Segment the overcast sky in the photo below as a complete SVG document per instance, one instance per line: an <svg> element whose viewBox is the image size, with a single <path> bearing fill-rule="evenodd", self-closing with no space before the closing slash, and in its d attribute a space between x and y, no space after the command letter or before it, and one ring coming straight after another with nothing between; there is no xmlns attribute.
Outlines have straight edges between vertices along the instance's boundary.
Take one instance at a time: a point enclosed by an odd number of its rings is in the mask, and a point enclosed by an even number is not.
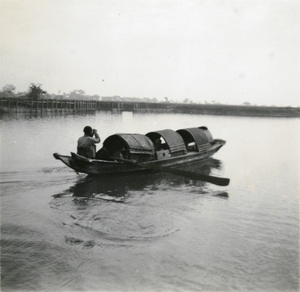
<svg viewBox="0 0 300 292"><path fill-rule="evenodd" d="M41 83L43 89L49 93L68 92L77 89L83 89L88 95L97 94L101 96L119 95L123 97L154 97L161 101L166 97L171 100L180 102L187 98L196 102L213 101L229 104L241 104L245 102L261 105L284 105L300 106L300 11L299 0L92 0L0 0L0 88L7 84L14 84L18 91L27 91L31 83Z"/></svg>

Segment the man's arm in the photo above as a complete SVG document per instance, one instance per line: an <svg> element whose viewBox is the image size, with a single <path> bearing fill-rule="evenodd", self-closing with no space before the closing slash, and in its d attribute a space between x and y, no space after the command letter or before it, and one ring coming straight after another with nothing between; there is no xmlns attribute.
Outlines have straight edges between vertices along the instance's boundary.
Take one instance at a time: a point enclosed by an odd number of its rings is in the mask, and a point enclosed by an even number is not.
<svg viewBox="0 0 300 292"><path fill-rule="evenodd" d="M94 143L99 143L101 140L99 135L96 129L94 129L95 138L93 138Z"/></svg>

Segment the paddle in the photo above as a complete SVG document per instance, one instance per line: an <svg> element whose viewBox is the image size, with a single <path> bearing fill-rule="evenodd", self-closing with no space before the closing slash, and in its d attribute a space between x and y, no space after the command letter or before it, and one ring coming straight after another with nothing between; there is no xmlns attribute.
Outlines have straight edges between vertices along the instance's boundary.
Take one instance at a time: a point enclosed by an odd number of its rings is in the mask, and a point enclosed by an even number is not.
<svg viewBox="0 0 300 292"><path fill-rule="evenodd" d="M149 165L142 163L126 159L120 158L111 157L111 158L116 160L122 162L138 166L138 167L146 169L158 170L163 172L167 172L176 175L184 176L195 180L200 180L208 182L216 185L223 186L227 186L231 180L227 178L223 178L212 176L206 175L206 174L189 171L178 169L167 167L163 167L155 165Z"/></svg>

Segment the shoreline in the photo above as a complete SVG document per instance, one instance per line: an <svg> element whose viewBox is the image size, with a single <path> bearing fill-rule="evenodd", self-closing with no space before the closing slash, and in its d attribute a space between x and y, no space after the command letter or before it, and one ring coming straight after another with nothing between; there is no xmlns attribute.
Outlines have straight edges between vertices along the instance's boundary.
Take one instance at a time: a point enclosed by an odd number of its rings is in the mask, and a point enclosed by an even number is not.
<svg viewBox="0 0 300 292"><path fill-rule="evenodd" d="M40 113L57 113L61 112L66 113L75 113L97 111L111 111L115 113L126 111L130 111L135 113L181 113L207 115L230 116L261 117L300 118L300 107L289 107L263 106L241 105L202 104L165 103L167 102L159 103L119 101L106 101L86 100L46 99L35 100L21 99L6 99L0 98L0 113L8 114L15 113Z"/></svg>

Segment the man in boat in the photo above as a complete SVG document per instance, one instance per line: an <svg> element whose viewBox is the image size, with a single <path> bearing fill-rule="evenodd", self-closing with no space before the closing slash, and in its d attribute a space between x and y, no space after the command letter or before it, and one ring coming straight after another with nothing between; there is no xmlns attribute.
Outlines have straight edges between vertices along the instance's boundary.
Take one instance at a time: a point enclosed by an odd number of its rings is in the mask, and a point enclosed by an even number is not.
<svg viewBox="0 0 300 292"><path fill-rule="evenodd" d="M77 148L77 154L89 158L95 158L96 154L96 145L94 144L100 143L100 138L96 129L93 129L89 126L85 126L83 132L84 132L84 136L83 136L78 139Z"/></svg>
<svg viewBox="0 0 300 292"><path fill-rule="evenodd" d="M124 157L123 153L125 153L125 149L123 148L119 149L115 149L112 154L111 157L114 158L119 159L123 159Z"/></svg>
<svg viewBox="0 0 300 292"><path fill-rule="evenodd" d="M155 147L156 151L158 151L162 150L161 140L160 139L156 139L154 145L155 143Z"/></svg>

